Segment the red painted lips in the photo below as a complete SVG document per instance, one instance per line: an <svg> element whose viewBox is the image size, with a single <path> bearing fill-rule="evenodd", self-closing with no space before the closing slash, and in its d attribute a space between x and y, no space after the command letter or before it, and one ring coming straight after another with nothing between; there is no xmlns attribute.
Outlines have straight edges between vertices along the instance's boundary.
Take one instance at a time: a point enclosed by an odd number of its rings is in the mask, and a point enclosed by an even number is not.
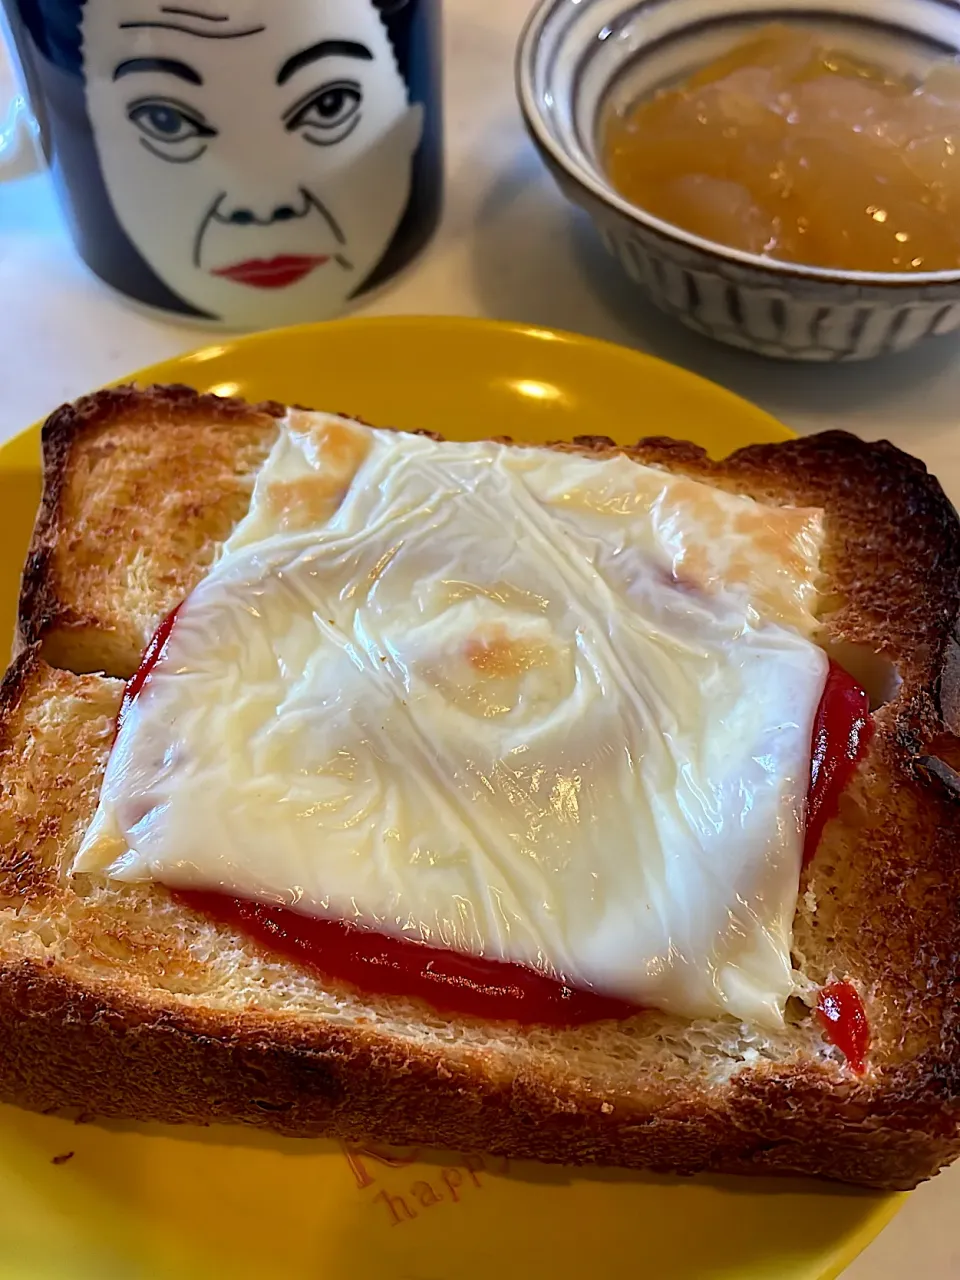
<svg viewBox="0 0 960 1280"><path fill-rule="evenodd" d="M307 276L310 272L330 261L328 256L281 255L269 260L254 259L213 270L211 274L242 284L261 289L278 289L290 286Z"/></svg>

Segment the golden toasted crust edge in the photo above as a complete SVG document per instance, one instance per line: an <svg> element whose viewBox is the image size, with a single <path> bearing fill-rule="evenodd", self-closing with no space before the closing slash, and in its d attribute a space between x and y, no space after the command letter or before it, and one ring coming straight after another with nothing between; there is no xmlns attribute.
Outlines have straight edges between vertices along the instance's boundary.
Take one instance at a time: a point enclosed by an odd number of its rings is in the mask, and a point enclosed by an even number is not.
<svg viewBox="0 0 960 1280"><path fill-rule="evenodd" d="M0 962L0 1099L40 1111L81 1108L86 1114L171 1123L241 1123L296 1137L330 1137L488 1152L564 1164L598 1164L676 1173L806 1174L885 1189L910 1189L957 1155L956 1122L921 1091L883 1093L874 1105L826 1085L816 1067L743 1070L714 1100L693 1089L685 1100L654 1110L613 1104L583 1088L555 1084L533 1072L496 1077L478 1059L468 1066L447 1061L442 1052L410 1051L388 1037L327 1022L305 1026L279 1016L247 1014L232 1018L209 1011L151 1008L118 993L79 984L33 961Z"/></svg>
<svg viewBox="0 0 960 1280"><path fill-rule="evenodd" d="M99 631L101 644L113 660L105 665L122 665L121 652L111 653L111 637L101 618L73 600L65 566L58 562L71 538L70 519L64 507L79 450L90 447L100 433L119 424L143 422L146 431L162 430L162 424L189 425L199 419L222 430L283 416L287 409L274 401L255 404L198 392L182 385L154 386L144 390L130 385L97 392L55 410L42 427L43 493L22 578L15 651L41 640L56 665L62 653L68 658L72 640L88 631Z"/></svg>

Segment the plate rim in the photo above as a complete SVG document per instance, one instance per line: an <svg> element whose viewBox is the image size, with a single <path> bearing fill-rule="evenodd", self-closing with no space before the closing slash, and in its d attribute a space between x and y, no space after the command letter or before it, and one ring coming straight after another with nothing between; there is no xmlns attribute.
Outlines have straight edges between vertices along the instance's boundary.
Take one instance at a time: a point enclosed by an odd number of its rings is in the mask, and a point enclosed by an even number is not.
<svg viewBox="0 0 960 1280"><path fill-rule="evenodd" d="M477 316L417 313L370 316L349 316L244 334L226 335L223 341L209 342L180 354L145 365L105 384L99 389L112 388L133 383L140 384L171 366L204 364L214 359L242 357L245 350L255 347L322 337L326 333L348 333L401 328L405 330L480 332L496 339L555 342L587 352L594 352L639 367L655 367L662 375L694 386L725 401L731 409L743 410L788 439L797 435L772 413L719 383L654 354L610 340L547 325Z"/></svg>

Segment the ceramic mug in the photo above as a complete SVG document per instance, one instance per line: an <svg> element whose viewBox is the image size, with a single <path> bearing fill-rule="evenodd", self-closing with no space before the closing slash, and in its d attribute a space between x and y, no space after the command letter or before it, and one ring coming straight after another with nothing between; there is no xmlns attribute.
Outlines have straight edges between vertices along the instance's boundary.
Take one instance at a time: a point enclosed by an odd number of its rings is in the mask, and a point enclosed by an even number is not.
<svg viewBox="0 0 960 1280"><path fill-rule="evenodd" d="M89 267L107 284L141 306L233 330L270 327L330 317L401 268L422 248L438 221L442 180L438 0L2 0L31 101L15 100L0 131L0 180L48 162L78 250Z"/></svg>

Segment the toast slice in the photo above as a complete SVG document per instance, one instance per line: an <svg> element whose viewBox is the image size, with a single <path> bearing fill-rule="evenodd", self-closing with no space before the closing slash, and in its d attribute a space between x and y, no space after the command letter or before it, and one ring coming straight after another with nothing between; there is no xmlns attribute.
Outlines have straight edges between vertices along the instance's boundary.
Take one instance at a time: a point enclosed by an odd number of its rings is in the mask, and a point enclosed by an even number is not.
<svg viewBox="0 0 960 1280"><path fill-rule="evenodd" d="M17 655L0 693L0 1096L36 1109L75 1106L99 1115L187 1122L240 1121L286 1133L426 1144L571 1163L591 1162L683 1172L807 1173L883 1188L909 1188L960 1154L960 1040L955 1009L960 897L957 618L960 601L960 521L922 465L885 444L869 445L839 433L747 449L716 463L692 445L652 438L625 453L776 504L823 507L826 517L821 614L823 642L871 688L877 705L871 745L803 877L794 929L794 963L813 984L849 977L864 998L872 1039L866 1074L854 1075L807 1005L792 1000L785 1029L774 1034L725 1018L690 1021L656 1012L564 1030L446 1017L414 999L374 997L322 979L177 903L165 889L66 874L95 808L123 686L160 619L194 586L249 502L256 471L275 438L281 406L245 406L176 389L104 391L54 415L44 429L45 495L24 579ZM605 456L617 449L609 440L592 438L555 446Z"/></svg>

